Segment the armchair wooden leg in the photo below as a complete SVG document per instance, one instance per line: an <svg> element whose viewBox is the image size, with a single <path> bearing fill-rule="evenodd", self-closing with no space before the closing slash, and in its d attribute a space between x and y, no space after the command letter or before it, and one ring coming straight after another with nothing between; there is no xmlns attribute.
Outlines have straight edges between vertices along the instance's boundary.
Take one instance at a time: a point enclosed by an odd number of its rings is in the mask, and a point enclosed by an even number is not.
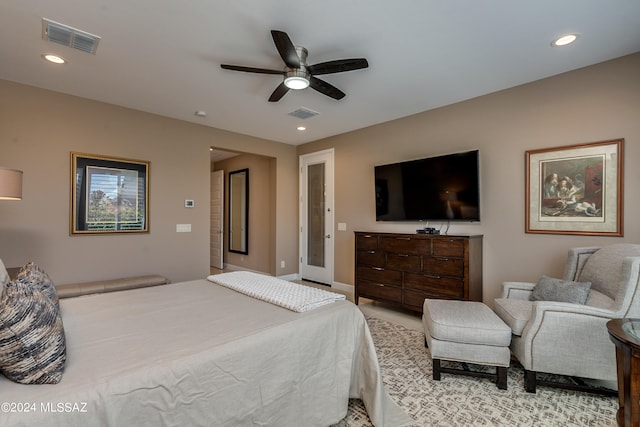
<svg viewBox="0 0 640 427"><path fill-rule="evenodd" d="M440 359L432 359L433 371L433 380L438 381L442 380L441 379L441 363Z"/></svg>
<svg viewBox="0 0 640 427"><path fill-rule="evenodd" d="M496 368L496 384L498 388L503 390L507 390L507 376L508 368L499 366L497 367Z"/></svg>
<svg viewBox="0 0 640 427"><path fill-rule="evenodd" d="M532 371L524 369L524 381L525 391L531 393L536 393L536 371Z"/></svg>

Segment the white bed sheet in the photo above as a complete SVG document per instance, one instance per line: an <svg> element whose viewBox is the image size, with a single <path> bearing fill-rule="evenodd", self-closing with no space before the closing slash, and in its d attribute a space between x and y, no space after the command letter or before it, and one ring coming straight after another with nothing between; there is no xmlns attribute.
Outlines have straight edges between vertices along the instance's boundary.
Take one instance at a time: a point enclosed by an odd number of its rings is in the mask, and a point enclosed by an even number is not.
<svg viewBox="0 0 640 427"><path fill-rule="evenodd" d="M374 347L365 319L355 305L347 301L339 301L305 313L296 313L240 294L203 279L163 286L60 300L67 342L67 364L62 381L55 385L19 385L0 376L1 426L257 426L326 426L337 422L347 414L348 397L361 398L375 426L403 426L412 420L389 398L384 389Z"/></svg>

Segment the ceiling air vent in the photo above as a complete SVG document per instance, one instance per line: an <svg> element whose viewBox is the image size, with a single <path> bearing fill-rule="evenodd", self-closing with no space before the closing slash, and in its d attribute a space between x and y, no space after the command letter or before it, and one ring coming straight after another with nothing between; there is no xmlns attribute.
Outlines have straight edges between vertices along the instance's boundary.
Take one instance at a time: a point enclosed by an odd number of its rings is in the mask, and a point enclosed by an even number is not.
<svg viewBox="0 0 640 427"><path fill-rule="evenodd" d="M318 112L302 107L289 113L289 115L304 120L317 115L319 114Z"/></svg>
<svg viewBox="0 0 640 427"><path fill-rule="evenodd" d="M96 36L50 20L43 18L42 23L42 38L45 40L64 45L88 53L95 54L101 37Z"/></svg>

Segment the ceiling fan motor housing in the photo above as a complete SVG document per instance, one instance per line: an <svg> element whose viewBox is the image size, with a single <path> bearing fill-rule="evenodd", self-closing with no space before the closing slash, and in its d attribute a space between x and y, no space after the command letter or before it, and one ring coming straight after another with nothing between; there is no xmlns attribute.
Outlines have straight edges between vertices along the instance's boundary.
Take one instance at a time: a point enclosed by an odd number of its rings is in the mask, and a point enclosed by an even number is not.
<svg viewBox="0 0 640 427"><path fill-rule="evenodd" d="M295 46L296 52L300 60L300 66L296 68L285 67L285 75L284 82L287 87L291 89L298 90L307 88L310 83L310 74L307 69L307 65L306 61L308 54L308 52L306 48L299 46Z"/></svg>

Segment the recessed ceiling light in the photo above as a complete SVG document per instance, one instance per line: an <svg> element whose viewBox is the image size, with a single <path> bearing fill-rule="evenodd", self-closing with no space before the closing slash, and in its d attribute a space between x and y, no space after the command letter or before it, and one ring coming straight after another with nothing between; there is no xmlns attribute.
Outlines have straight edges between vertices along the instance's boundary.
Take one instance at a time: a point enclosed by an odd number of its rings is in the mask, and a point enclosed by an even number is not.
<svg viewBox="0 0 640 427"><path fill-rule="evenodd" d="M43 54L42 57L46 60L52 63L59 64L64 64L67 62L62 57L52 54Z"/></svg>
<svg viewBox="0 0 640 427"><path fill-rule="evenodd" d="M578 34L566 34L556 39L552 42L552 46L560 47L561 46L565 46L572 43L578 38Z"/></svg>
<svg viewBox="0 0 640 427"><path fill-rule="evenodd" d="M199 117L207 117L207 112L200 110L199 110L194 113L194 114Z"/></svg>
<svg viewBox="0 0 640 427"><path fill-rule="evenodd" d="M306 130L306 127L302 126L298 126L297 129L298 131L302 131Z"/></svg>

